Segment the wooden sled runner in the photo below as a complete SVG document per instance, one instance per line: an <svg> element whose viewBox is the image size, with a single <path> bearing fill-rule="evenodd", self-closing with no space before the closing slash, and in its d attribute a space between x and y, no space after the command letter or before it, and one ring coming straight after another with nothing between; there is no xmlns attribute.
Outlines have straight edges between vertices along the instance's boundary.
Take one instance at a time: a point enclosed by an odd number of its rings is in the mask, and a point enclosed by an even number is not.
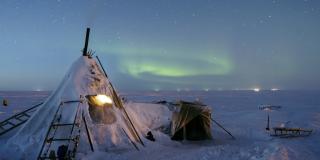
<svg viewBox="0 0 320 160"><path fill-rule="evenodd" d="M270 135L270 136L274 136L282 138L299 137L303 137L311 135L311 134L313 130L309 129L295 128L278 127L274 127L273 129L273 133L271 134Z"/></svg>

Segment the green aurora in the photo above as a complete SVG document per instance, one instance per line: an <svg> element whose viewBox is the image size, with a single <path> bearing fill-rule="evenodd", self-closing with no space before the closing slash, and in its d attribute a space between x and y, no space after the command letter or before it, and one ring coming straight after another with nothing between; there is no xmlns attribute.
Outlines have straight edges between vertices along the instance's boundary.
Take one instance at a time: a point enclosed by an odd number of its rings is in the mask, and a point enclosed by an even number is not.
<svg viewBox="0 0 320 160"><path fill-rule="evenodd" d="M122 73L131 75L131 76L139 79L147 77L143 75L166 77L167 79L180 77L203 76L226 75L231 73L234 67L231 59L227 56L226 52L216 51L203 51L193 52L181 50L174 50L176 49L162 51L156 48L152 49L134 48L120 47L109 49L105 47L100 47L101 53L112 54L118 57L119 60L118 64L118 68Z"/></svg>

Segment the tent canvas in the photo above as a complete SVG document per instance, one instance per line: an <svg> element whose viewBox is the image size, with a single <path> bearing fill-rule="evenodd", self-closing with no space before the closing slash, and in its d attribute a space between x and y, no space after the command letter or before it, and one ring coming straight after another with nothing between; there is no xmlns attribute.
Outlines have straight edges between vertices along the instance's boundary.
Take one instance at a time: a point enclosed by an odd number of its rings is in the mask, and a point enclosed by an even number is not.
<svg viewBox="0 0 320 160"><path fill-rule="evenodd" d="M15 135L8 140L4 152L9 153L11 159L43 159L40 157L46 157L52 149L56 152L60 146L67 145L78 138L80 142L78 149L84 153L91 150L88 149L88 140L84 130L84 126L91 132L93 146L94 150L105 150L105 148L132 148L131 143L143 144L140 138L140 132L133 126L139 122L132 122L129 117L130 113L127 113L122 103L107 76L99 60L97 61L88 54L86 54L75 61L57 88L37 110L27 122L21 126ZM111 107L105 108L104 116L94 119L89 112L89 103L84 103L83 97L87 95L96 95L103 94L112 97L113 103ZM111 114L115 117L111 120L105 117ZM100 122L105 122L102 124L98 124L94 122L96 120ZM78 128L83 131L74 130L74 128ZM83 121L88 124L83 125ZM82 123L79 127L78 122ZM51 144L52 140L55 142ZM82 121L81 119L86 119Z"/></svg>
<svg viewBox="0 0 320 160"><path fill-rule="evenodd" d="M199 103L195 103L182 101L179 101L176 106L174 111L172 115L171 134L171 139L174 140L201 140L210 139L212 138L211 131L211 111L209 107Z"/></svg>

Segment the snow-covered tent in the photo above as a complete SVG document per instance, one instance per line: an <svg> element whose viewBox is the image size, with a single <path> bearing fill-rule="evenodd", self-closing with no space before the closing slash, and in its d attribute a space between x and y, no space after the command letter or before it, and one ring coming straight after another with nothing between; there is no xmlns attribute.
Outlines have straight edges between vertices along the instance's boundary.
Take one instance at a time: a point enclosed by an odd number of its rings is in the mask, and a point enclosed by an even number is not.
<svg viewBox="0 0 320 160"><path fill-rule="evenodd" d="M194 103L182 101L179 101L176 106L172 116L171 135L172 135L171 139L174 140L201 140L210 139L212 138L211 133L211 112L210 108L206 106L199 103Z"/></svg>
<svg viewBox="0 0 320 160"><path fill-rule="evenodd" d="M141 131L135 128L134 124L139 122L131 120L122 103L110 82L98 58L98 62L87 53L87 46L89 33L89 29L87 29L86 44L82 56L75 61L57 88L37 110L29 120L18 130L16 134L9 139L6 144L6 152L9 157L2 155L3 158L14 159L44 159L55 156L59 156L62 152L69 157L74 157L77 152L86 153L95 150L105 150L105 148L111 149L116 147L129 148L137 147L144 144L139 135ZM101 106L88 105L89 100L88 96L95 96L102 95L111 99L108 106L105 105ZM97 123L97 117L90 113L90 107L104 107L108 114L98 117L98 121L104 123ZM111 114L115 119L106 123L102 119L110 118Z"/></svg>

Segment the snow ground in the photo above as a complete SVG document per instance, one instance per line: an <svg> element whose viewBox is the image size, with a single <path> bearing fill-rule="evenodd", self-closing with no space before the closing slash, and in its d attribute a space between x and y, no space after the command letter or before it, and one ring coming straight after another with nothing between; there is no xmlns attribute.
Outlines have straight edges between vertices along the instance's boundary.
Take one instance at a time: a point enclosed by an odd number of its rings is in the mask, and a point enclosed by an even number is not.
<svg viewBox="0 0 320 160"><path fill-rule="evenodd" d="M165 120L170 118L169 113L164 109L158 106L153 106L158 109L149 109L150 105L136 104L131 102L151 102L157 100L167 100L169 101L181 99L194 101L195 99L199 99L213 108L212 117L231 131L236 138L234 141L219 128L213 124L212 128L213 140L201 142L179 142L171 141L169 137L161 132L153 131L154 135L157 141L153 142L143 139L146 144L146 147L140 147L140 151L136 151L133 147L122 150L111 150L101 151L85 155L80 153L78 158L85 159L156 159L170 159L174 160L183 159L191 160L196 159L206 160L213 159L225 160L234 159L247 159L251 160L260 159L276 160L281 159L309 159L313 160L320 159L320 137L319 133L320 123L320 91L277 91L273 92L269 91L254 92L250 91L213 91L209 92L130 92L120 94L128 99L129 103L126 107L134 118L139 118L139 114L144 114L141 118L150 116L150 118L139 120L151 128L155 128L163 123L169 123ZM270 112L271 126L278 126L288 121L290 126L295 127L312 128L314 131L310 137L288 138L279 139L281 138L270 137L265 130L267 113L258 109L259 104L264 104L281 105L282 109L278 111L274 111ZM4 97L9 99L10 107L0 107L0 120L2 120L18 110L22 110L24 106L29 106L43 100L48 94L48 92L0 92L0 100ZM0 137L0 143L2 147L9 135ZM153 118L153 122L146 121Z"/></svg>

